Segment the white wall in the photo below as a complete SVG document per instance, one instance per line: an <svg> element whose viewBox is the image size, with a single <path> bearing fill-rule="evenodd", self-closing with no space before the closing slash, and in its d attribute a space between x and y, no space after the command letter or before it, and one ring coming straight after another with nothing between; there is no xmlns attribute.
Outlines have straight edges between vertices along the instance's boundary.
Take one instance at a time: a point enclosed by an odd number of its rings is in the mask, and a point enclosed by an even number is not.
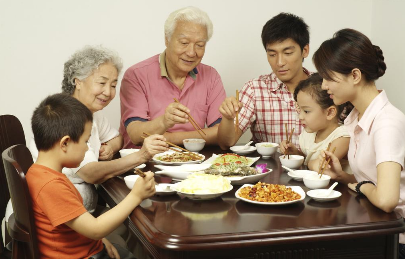
<svg viewBox="0 0 405 259"><path fill-rule="evenodd" d="M389 49L387 60L397 58L397 52L404 53L403 48L395 48L403 37L399 30L390 32L392 8L398 15L404 4L396 2L385 6L386 1L355 1L351 0L331 1L316 0L298 1L273 1L267 0L245 1L238 0L170 1L110 1L106 0L90 1L75 0L65 1L40 0L34 1L14 1L0 0L0 114L15 114L22 122L28 140L31 138L30 119L33 110L44 97L53 93L60 92L60 85L62 78L63 64L74 51L85 45L94 44L101 44L118 52L124 60L124 69L164 50L163 24L169 13L179 8L190 5L199 7L208 13L214 24L214 35L207 47L203 62L216 68L222 77L228 95L234 94L235 90L241 88L245 81L270 71L260 37L262 27L266 21L280 12L291 12L304 18L310 28L311 37L310 56L324 40L331 37L335 31L347 27L357 29L370 36L381 33L389 34L391 38L384 41L383 49ZM120 115L119 106L119 94L104 111L112 123L118 128ZM311 70L315 70L310 58L303 65ZM391 80L396 80L395 75L386 73L387 86ZM403 27L404 17L398 17L402 22ZM380 17L381 24L374 19Z"/></svg>

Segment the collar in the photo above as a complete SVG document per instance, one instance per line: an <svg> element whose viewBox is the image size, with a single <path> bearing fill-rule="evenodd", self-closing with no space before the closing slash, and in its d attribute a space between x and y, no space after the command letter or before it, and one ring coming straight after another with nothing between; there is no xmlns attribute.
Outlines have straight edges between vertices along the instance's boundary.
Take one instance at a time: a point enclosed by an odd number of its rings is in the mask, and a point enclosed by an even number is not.
<svg viewBox="0 0 405 259"><path fill-rule="evenodd" d="M275 83L270 84L270 91L275 91L279 90L284 87L286 89L287 89L286 85L278 78L274 72L273 71L270 75L270 80ZM308 76L310 76L312 73L307 70L307 69L303 67L303 72Z"/></svg>
<svg viewBox="0 0 405 259"><path fill-rule="evenodd" d="M373 99L373 100L367 108L357 125L362 128L362 130L369 134L372 125L374 120L378 114L389 101L385 91L384 90L379 92L381 93ZM357 109L353 109L352 111L346 119L344 123L348 125L349 125L354 122L354 120L358 119L358 117L359 113Z"/></svg>
<svg viewBox="0 0 405 259"><path fill-rule="evenodd" d="M165 77L171 81L168 75L168 74L165 61L165 50L164 52L160 54L159 59L159 64L161 73L161 77ZM196 67L191 71L190 70L189 75L195 80L198 73L198 71Z"/></svg>

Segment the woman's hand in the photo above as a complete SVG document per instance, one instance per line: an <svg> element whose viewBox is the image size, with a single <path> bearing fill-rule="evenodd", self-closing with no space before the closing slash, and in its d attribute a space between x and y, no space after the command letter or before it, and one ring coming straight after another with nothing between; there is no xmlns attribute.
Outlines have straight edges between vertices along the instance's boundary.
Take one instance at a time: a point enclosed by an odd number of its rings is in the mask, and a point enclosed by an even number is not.
<svg viewBox="0 0 405 259"><path fill-rule="evenodd" d="M131 193L142 200L143 200L152 196L155 194L155 184L154 175L152 172L148 171L149 172L145 172L145 177L139 177L135 183L132 189Z"/></svg>
<svg viewBox="0 0 405 259"><path fill-rule="evenodd" d="M228 120L232 120L235 118L236 114L236 112L240 110L242 107L242 103L236 100L236 98L232 96L233 97L228 97L224 100L219 109L219 110L223 117L224 118Z"/></svg>
<svg viewBox="0 0 405 259"><path fill-rule="evenodd" d="M111 160L114 154L113 148L107 143L102 143L102 144L99 151L99 160L104 160L102 161Z"/></svg>
<svg viewBox="0 0 405 259"><path fill-rule="evenodd" d="M329 151L322 151L320 155L326 159L321 159L319 161L319 168L323 167L322 166L322 162L325 160L325 164L329 157L331 159L330 163L325 165L325 168L323 172L325 174L331 176L331 179L337 180L339 181L345 173L342 169L339 159L331 152Z"/></svg>
<svg viewBox="0 0 405 259"><path fill-rule="evenodd" d="M105 246L105 248L110 258L113 258L120 259L120 256L116 248L105 238L103 238L102 241Z"/></svg>
<svg viewBox="0 0 405 259"><path fill-rule="evenodd" d="M140 151L139 151L143 158L144 158L145 162L148 161L156 154L164 152L168 150L168 145L165 141L167 140L164 136L155 134L148 137L144 139L143 145ZM133 155L138 155L136 151Z"/></svg>

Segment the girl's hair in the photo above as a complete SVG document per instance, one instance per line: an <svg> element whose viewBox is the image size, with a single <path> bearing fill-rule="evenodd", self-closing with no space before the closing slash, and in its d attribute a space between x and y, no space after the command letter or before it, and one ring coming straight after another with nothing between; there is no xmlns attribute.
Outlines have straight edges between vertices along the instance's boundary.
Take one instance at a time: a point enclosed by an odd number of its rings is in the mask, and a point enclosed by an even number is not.
<svg viewBox="0 0 405 259"><path fill-rule="evenodd" d="M83 80L92 74L102 64L110 62L114 65L117 70L118 74L119 74L123 66L122 62L119 56L114 52L108 49L104 48L100 46L85 46L84 48L77 51L73 54L69 60L65 62L64 67L64 72L62 84L62 92L71 95L73 95L76 86L74 82L76 78L80 80Z"/></svg>
<svg viewBox="0 0 405 259"><path fill-rule="evenodd" d="M352 104L349 102L339 105L335 105L333 101L327 92L321 88L323 79L318 73L314 73L309 77L305 80L300 81L296 88L294 92L294 98L297 102L297 97L299 92L301 91L311 95L314 100L319 104L322 109L326 109L334 105L337 109L337 114L338 122L342 123L347 116L353 108Z"/></svg>
<svg viewBox="0 0 405 259"><path fill-rule="evenodd" d="M317 51L313 54L313 61L316 68L322 77L328 80L334 81L333 72L336 72L347 76L355 68L359 69L368 83L374 81L385 74L386 67L382 50L377 46L372 44L368 37L358 31L351 29L342 29L334 34L333 38L330 39L323 42Z"/></svg>
<svg viewBox="0 0 405 259"><path fill-rule="evenodd" d="M191 22L199 24L205 26L207 30L207 36L208 36L207 40L208 42L213 33L213 24L206 12L203 11L196 7L189 6L189 7L182 8L175 11L170 14L165 23L164 28L165 37L169 42L172 35L177 25L177 22L182 21Z"/></svg>

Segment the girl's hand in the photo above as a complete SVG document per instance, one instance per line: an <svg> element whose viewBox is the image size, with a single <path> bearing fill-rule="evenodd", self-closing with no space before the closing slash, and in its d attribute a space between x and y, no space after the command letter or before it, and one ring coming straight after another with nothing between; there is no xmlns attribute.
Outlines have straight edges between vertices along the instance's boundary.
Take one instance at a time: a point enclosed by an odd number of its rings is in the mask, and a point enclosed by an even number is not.
<svg viewBox="0 0 405 259"><path fill-rule="evenodd" d="M322 151L321 154L322 157L325 157L325 164L328 159L330 156L331 160L330 163L325 165L325 168L323 172L325 174L331 176L331 179L335 180L339 180L344 173L345 175L345 173L342 169L339 159L331 152L327 151ZM319 162L319 168L321 168L323 159L320 159Z"/></svg>
<svg viewBox="0 0 405 259"><path fill-rule="evenodd" d="M145 162L150 160L156 154L164 152L168 150L168 145L165 141L167 140L164 136L155 134L145 138L144 142L139 154L137 154L138 152L132 154L137 155L141 154L145 161Z"/></svg>
<svg viewBox="0 0 405 259"><path fill-rule="evenodd" d="M102 161L111 160L114 154L112 147L107 143L102 143L102 144L99 151L99 160L104 160Z"/></svg>
<svg viewBox="0 0 405 259"><path fill-rule="evenodd" d="M236 116L236 112L239 111L242 107L242 103L237 100L236 99L236 98L232 96L233 97L227 97L222 103L219 109L220 113L222 114L223 118L229 120L233 120Z"/></svg>
<svg viewBox="0 0 405 259"><path fill-rule="evenodd" d="M149 171L145 173L146 176L144 178L140 177L138 178L133 187L131 193L135 195L142 200L143 200L152 196L155 194L155 185L154 174Z"/></svg>
<svg viewBox="0 0 405 259"><path fill-rule="evenodd" d="M105 238L103 238L102 241L105 246L105 248L110 258L113 258L120 259L120 256L116 248Z"/></svg>
<svg viewBox="0 0 405 259"><path fill-rule="evenodd" d="M280 143L280 149L281 153L285 154L285 153L288 148L288 151L290 155L293 154L299 154L299 152L297 148L296 148L294 144L290 143L287 144L286 140L285 140Z"/></svg>

